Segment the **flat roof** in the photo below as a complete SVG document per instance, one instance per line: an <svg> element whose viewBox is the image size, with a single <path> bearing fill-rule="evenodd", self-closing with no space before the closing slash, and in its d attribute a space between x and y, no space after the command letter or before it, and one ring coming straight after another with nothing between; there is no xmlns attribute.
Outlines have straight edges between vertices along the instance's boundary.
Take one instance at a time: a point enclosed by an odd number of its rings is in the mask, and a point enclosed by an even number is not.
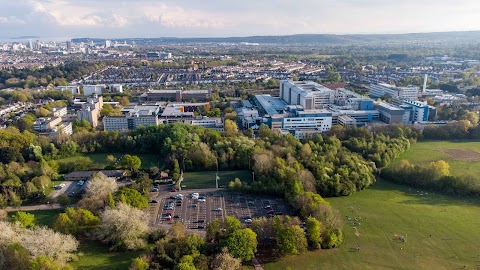
<svg viewBox="0 0 480 270"><path fill-rule="evenodd" d="M275 98L270 95L256 95L255 97L260 104L261 107L265 110L267 114L272 115L280 113L278 112L284 110L287 104L284 101L279 98Z"/></svg>
<svg viewBox="0 0 480 270"><path fill-rule="evenodd" d="M403 109L396 106L392 104L384 102L378 102L376 105L383 107L392 111L403 111Z"/></svg>

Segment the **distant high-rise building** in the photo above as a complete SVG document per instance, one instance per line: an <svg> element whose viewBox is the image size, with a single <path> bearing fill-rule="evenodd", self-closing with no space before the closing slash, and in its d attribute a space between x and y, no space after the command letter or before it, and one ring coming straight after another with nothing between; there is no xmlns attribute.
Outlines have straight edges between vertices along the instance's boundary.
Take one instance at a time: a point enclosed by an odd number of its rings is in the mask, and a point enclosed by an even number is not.
<svg viewBox="0 0 480 270"><path fill-rule="evenodd" d="M112 42L110 40L106 40L104 45L106 49L107 48L110 48L112 46Z"/></svg>
<svg viewBox="0 0 480 270"><path fill-rule="evenodd" d="M33 50L33 44L32 40L29 40L29 47L27 47L31 50Z"/></svg>
<svg viewBox="0 0 480 270"><path fill-rule="evenodd" d="M71 41L67 41L66 43L67 49L68 50L70 51L72 48L72 42Z"/></svg>

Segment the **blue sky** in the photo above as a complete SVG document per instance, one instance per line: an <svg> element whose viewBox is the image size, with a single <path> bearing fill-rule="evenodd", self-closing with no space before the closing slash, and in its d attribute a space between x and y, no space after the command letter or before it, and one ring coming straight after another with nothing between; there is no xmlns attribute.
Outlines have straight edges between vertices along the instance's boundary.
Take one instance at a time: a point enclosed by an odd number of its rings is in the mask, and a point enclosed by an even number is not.
<svg viewBox="0 0 480 270"><path fill-rule="evenodd" d="M189 37L246 36L253 35L277 35L315 33L349 34L354 33L399 33L480 30L480 0L243 0L239 1L227 0L131 0L127 1L117 0L0 0L0 38L6 38L30 35L35 35L46 38L59 37L103 37L107 38L126 37L159 37L166 36Z"/></svg>

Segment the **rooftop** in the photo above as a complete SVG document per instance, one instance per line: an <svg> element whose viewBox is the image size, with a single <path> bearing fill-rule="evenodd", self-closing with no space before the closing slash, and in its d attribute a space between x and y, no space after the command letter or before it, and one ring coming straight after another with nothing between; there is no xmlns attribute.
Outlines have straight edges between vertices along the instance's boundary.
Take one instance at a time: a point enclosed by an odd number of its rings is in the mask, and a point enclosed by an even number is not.
<svg viewBox="0 0 480 270"><path fill-rule="evenodd" d="M262 108L266 111L267 114L272 115L282 113L286 106L286 104L284 101L279 98L275 98L270 95L256 95L255 97L258 102Z"/></svg>

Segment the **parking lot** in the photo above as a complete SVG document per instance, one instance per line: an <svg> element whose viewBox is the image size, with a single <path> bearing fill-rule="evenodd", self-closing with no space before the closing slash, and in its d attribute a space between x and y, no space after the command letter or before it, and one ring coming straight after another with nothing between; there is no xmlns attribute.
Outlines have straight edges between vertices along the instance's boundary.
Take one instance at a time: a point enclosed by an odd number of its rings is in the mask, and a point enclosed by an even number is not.
<svg viewBox="0 0 480 270"><path fill-rule="evenodd" d="M207 224L216 219L222 220L227 216L233 216L244 222L246 218L255 218L263 216L268 217L275 215L292 215L283 199L258 195L257 196L211 190L189 190L188 193L182 192L176 192L162 193L151 198L158 203L149 203L150 226L168 227L175 221L179 221L183 223L187 229L204 231ZM199 193L199 199L192 198L191 194L195 192ZM183 194L183 200L175 198L178 194Z"/></svg>

